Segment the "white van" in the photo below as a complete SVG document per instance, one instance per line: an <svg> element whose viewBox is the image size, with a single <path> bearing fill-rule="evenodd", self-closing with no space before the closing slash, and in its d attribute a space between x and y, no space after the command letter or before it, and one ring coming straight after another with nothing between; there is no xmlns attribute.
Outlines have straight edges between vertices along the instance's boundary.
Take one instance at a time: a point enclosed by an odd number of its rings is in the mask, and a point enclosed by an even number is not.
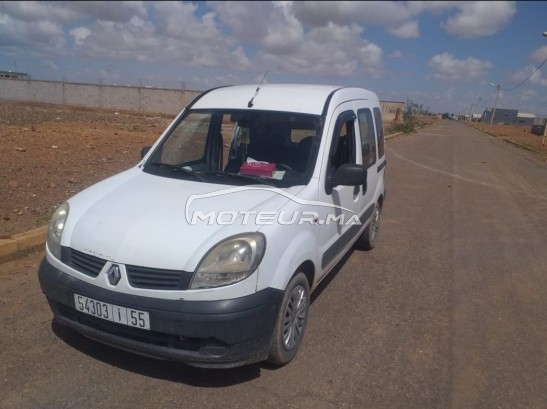
<svg viewBox="0 0 547 409"><path fill-rule="evenodd" d="M139 164L78 193L57 209L50 222L45 256L39 269L40 282L57 322L101 342L147 356L180 361L197 366L222 367L236 366L265 360L281 366L293 359L302 341L307 322L311 291L353 246L372 250L377 238L380 214L386 193L384 179L386 165L381 111L377 95L364 89L338 86L264 84L221 87L202 93L177 116L153 146L142 150Z"/></svg>

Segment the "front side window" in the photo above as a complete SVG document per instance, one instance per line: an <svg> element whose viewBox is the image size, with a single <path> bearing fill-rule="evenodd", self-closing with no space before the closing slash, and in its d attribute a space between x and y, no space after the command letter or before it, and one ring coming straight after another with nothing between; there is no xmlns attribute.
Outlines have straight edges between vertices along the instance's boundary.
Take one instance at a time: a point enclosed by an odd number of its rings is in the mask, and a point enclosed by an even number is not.
<svg viewBox="0 0 547 409"><path fill-rule="evenodd" d="M144 167L145 171L167 177L190 178L204 182L232 184L264 183L282 187L300 184L306 184L311 176L316 161L323 121L321 116L286 112L243 110L190 110L170 130L148 160Z"/></svg>
<svg viewBox="0 0 547 409"><path fill-rule="evenodd" d="M338 117L333 136L329 159L330 165L330 171L334 172L343 164L347 163L352 164L356 163L355 134L354 128L355 114L351 111L347 111Z"/></svg>
<svg viewBox="0 0 547 409"><path fill-rule="evenodd" d="M327 171L327 175L325 181L325 190L327 194L331 194L332 190L332 182L339 167L345 164L353 164L357 163L356 159L355 132L354 126L355 120L355 114L351 109L340 114L337 119L335 125L329 152Z"/></svg>

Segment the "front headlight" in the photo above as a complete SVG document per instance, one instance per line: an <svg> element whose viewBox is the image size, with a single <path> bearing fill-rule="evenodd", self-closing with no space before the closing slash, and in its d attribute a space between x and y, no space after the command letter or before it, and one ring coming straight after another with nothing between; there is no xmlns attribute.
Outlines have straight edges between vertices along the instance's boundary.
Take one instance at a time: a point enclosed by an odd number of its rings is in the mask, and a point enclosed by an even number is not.
<svg viewBox="0 0 547 409"><path fill-rule="evenodd" d="M263 257L265 249L265 239L263 235L258 233L235 236L221 242L211 249L206 255L199 265L190 285L190 289L209 288L218 287L236 283L245 279L255 271Z"/></svg>
<svg viewBox="0 0 547 409"><path fill-rule="evenodd" d="M61 248L60 243L62 234L69 211L69 206L66 202L59 206L54 213L50 221L48 228L47 242L47 246L49 250L56 258L60 259L61 255Z"/></svg>

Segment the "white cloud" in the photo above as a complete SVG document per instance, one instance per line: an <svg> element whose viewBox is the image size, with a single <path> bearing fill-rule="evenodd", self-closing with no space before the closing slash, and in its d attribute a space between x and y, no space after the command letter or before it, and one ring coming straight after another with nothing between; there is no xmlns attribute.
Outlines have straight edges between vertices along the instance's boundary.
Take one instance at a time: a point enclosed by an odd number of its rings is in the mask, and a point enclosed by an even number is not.
<svg viewBox="0 0 547 409"><path fill-rule="evenodd" d="M362 39L361 34L362 30L357 25L341 27L331 23L327 26L313 29L307 33L302 42L295 51L280 58L277 54L266 52L259 53L258 60L262 62L262 66L281 73L295 73L307 76L319 76L335 80L345 78L360 78L367 76L379 77L383 72L382 51L380 47Z"/></svg>
<svg viewBox="0 0 547 409"><path fill-rule="evenodd" d="M357 48L355 52L356 57L360 62L365 69L367 73L372 75L374 78L378 78L382 76L384 69L382 57L383 53L382 49L378 45L370 43L364 42L361 47Z"/></svg>
<svg viewBox="0 0 547 409"><path fill-rule="evenodd" d="M86 38L91 34L91 32L89 28L85 27L78 27L69 31L69 34L72 36L74 41L76 45L81 46Z"/></svg>
<svg viewBox="0 0 547 409"><path fill-rule="evenodd" d="M547 46L543 46L535 50L531 55L531 59L536 62L540 63L547 59Z"/></svg>
<svg viewBox="0 0 547 409"><path fill-rule="evenodd" d="M420 35L418 27L418 22L414 20L415 21L410 21L402 24L398 27L389 29L389 32L397 37L404 38L418 38Z"/></svg>
<svg viewBox="0 0 547 409"><path fill-rule="evenodd" d="M304 31L302 24L294 17L290 5L285 2L212 2L211 5L221 25L225 25L233 36L244 43L256 45L265 52L280 55L295 52L303 41Z"/></svg>
<svg viewBox="0 0 547 409"><path fill-rule="evenodd" d="M81 18L89 18L109 21L122 22L128 21L135 15L142 17L146 16L147 12L143 1L119 1L115 2L107 1L53 1L49 2L41 1L7 1L0 3L0 13L5 13L18 20L32 22L39 20L47 20L58 24L72 23Z"/></svg>
<svg viewBox="0 0 547 409"><path fill-rule="evenodd" d="M126 22L131 20L135 16L144 17L148 14L144 2L140 1L75 1L65 2L61 1L52 3L68 11L76 14L80 18L84 17L107 21L120 22Z"/></svg>
<svg viewBox="0 0 547 409"><path fill-rule="evenodd" d="M158 35L185 42L193 42L197 47L200 44L205 44L209 41L221 38L222 34L216 26L214 19L214 15L210 13L205 14L201 19L197 17L196 12L197 6L192 3L168 2L159 2L154 4L154 14L157 20L156 26Z"/></svg>
<svg viewBox="0 0 547 409"><path fill-rule="evenodd" d="M520 94L520 96L521 100L525 100L526 101L534 99L538 94L538 92L534 90L523 90Z"/></svg>
<svg viewBox="0 0 547 409"><path fill-rule="evenodd" d="M389 57L399 59L404 58L404 54L400 51L396 50L389 54L388 55Z"/></svg>
<svg viewBox="0 0 547 409"><path fill-rule="evenodd" d="M516 11L530 13L527 7L516 2L430 1L308 1L159 2L121 1L116 2L44 1L0 2L0 55L17 57L18 61L40 55L40 63L45 66L45 61L54 61L59 66L36 69L40 73L58 70L76 78L99 78L101 70L110 77L155 79L159 82L175 81L179 87L182 81L188 81L190 86L214 86L223 83L239 83L262 78L266 69L270 70L267 80L310 81L362 84L372 82L383 88L395 87L400 100L405 100L415 87L424 88L418 81L424 75L415 71L422 53L414 47L426 44L434 35L440 35L437 44L442 43L447 35L468 38L495 34L511 21ZM483 80L493 67L485 51L481 42L459 42L455 38L450 50L467 49L466 58L457 58L452 54L433 51L427 55L439 54L429 59L430 79L476 82ZM437 99L442 103L456 96L463 84L459 84L455 92L444 95L440 92L421 96L431 101ZM536 66L547 57L547 45L529 53ZM538 72L525 84L540 87L547 79ZM531 66L515 74L514 85L531 73ZM426 32L429 38L423 41L401 41L389 37L394 36L400 39L417 39ZM78 68L79 57L84 57L85 68ZM386 54L391 65L383 66ZM138 65L142 61L156 64L152 65ZM547 63L542 70L547 74Z"/></svg>
<svg viewBox="0 0 547 409"><path fill-rule="evenodd" d="M455 88L451 87L443 93L443 97L449 100L452 100L454 91L455 91Z"/></svg>
<svg viewBox="0 0 547 409"><path fill-rule="evenodd" d="M425 2L373 1L295 1L290 3L296 17L304 24L311 27L318 27L325 26L329 23L334 23L340 25L355 23L383 26L389 29L395 29L413 20L424 11L436 11L449 9L455 6L454 2Z"/></svg>
<svg viewBox="0 0 547 409"><path fill-rule="evenodd" d="M234 36L245 42L253 42L264 38L267 34L269 25L276 16L274 13L274 7L273 3L265 1L257 1L245 2L237 1L231 2L220 1L216 2L211 2L210 5L223 26L227 27Z"/></svg>
<svg viewBox="0 0 547 409"><path fill-rule="evenodd" d="M7 15L0 14L0 47L13 48L21 48L38 53L43 54L49 53L58 54L63 49L65 42L64 34L61 26L48 20L43 20L36 22L30 22L15 19Z"/></svg>
<svg viewBox="0 0 547 409"><path fill-rule="evenodd" d="M77 13L66 7L67 3L63 2L59 4L34 1L15 1L11 2L8 1L0 3L0 14L10 15L15 20L27 22L34 22L38 20L46 20L61 23L67 23L73 21L77 18Z"/></svg>
<svg viewBox="0 0 547 409"><path fill-rule="evenodd" d="M46 60L45 63L48 68L52 70L58 70L59 68L54 62L50 60Z"/></svg>
<svg viewBox="0 0 547 409"><path fill-rule="evenodd" d="M80 2L76 1L70 2L52 2L22 1L20 2L0 2L0 47L15 47L24 49L29 52L43 55L49 53L60 55L69 53L65 46L70 35L77 45L83 45L85 39L90 36L85 32L90 29L79 27L65 31L64 26L68 24L72 24L82 19L98 19L98 21L122 22L129 21L135 16L146 16L146 10L142 2Z"/></svg>
<svg viewBox="0 0 547 409"><path fill-rule="evenodd" d="M356 24L367 26L379 26L396 36L402 38L416 38L420 36L418 17L425 13L437 15L455 10L457 14L451 18L443 25L449 33L460 36L492 35L507 23L516 11L514 2L434 1L410 1L406 2L396 1L291 1L286 3L291 7L296 18L305 26L313 28L327 26L330 22L339 25Z"/></svg>
<svg viewBox="0 0 547 409"><path fill-rule="evenodd" d="M197 6L191 3L167 2L151 3L154 19L141 17L135 14L127 21L121 22L106 20L97 20L84 28L79 27L70 31L78 47L76 52L89 57L100 57L151 62L166 62L191 67L229 67L234 70L248 67L249 63L243 48L233 45L230 39L217 28L214 12L197 16Z"/></svg>
<svg viewBox="0 0 547 409"><path fill-rule="evenodd" d="M286 7L286 4L280 2L274 7L273 14L269 19L270 23L268 26L267 34L264 39L260 44L270 53L283 53L295 50L297 45L303 41L304 33L303 27L297 19L292 15L291 10Z"/></svg>
<svg viewBox="0 0 547 409"><path fill-rule="evenodd" d="M486 1L479 1L477 2L466 2L458 5L459 11L456 15L451 17L441 25L449 34L455 35L464 38L469 38L493 35L502 29L511 19L516 12L516 7L515 2L509 1L498 1L494 2Z"/></svg>
<svg viewBox="0 0 547 409"><path fill-rule="evenodd" d="M536 71L537 67L532 66L528 66L515 73L510 77L511 81L517 85L524 81L528 82L530 85L547 86L547 76L543 75L541 70Z"/></svg>
<svg viewBox="0 0 547 409"><path fill-rule="evenodd" d="M241 68L249 68L252 66L252 62L250 61L246 55L244 50L243 47L239 46L231 53L237 63L236 65Z"/></svg>
<svg viewBox="0 0 547 409"><path fill-rule="evenodd" d="M469 57L464 60L457 60L452 54L445 52L446 53L439 54L430 59L427 65L432 69L433 73L432 77L439 80L460 81L470 81L477 80L485 76L486 74L493 66L491 62L477 59L473 57Z"/></svg>
<svg viewBox="0 0 547 409"><path fill-rule="evenodd" d="M211 4L220 21L227 26L231 33L248 45L256 47L255 64L262 69L268 68L272 71L281 74L295 73L305 75L316 75L332 79L349 78L353 76L371 75L377 77L383 74L382 49L363 38L363 28L356 23L340 24L332 20L322 24L306 25L295 12L301 7L307 8L309 4L305 2L213 2ZM355 10L355 5L351 2L321 2L311 5L330 10ZM311 11L316 9L311 7Z"/></svg>

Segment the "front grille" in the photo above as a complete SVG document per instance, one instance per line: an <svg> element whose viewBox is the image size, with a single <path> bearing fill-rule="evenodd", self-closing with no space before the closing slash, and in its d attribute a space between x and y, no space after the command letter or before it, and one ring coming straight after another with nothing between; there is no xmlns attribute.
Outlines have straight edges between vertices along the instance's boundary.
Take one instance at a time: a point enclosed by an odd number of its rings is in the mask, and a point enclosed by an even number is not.
<svg viewBox="0 0 547 409"><path fill-rule="evenodd" d="M193 274L191 273L183 271L169 270L127 265L126 270L129 282L132 287L145 289L164 290L186 290L188 287Z"/></svg>
<svg viewBox="0 0 547 409"><path fill-rule="evenodd" d="M78 251L68 247L61 247L61 261L82 273L95 278L99 274L106 262L106 260Z"/></svg>
<svg viewBox="0 0 547 409"><path fill-rule="evenodd" d="M193 273L184 271L160 269L130 265L126 265L126 270L129 283L132 287L141 289L158 290L187 290L191 281ZM98 257L87 254L68 247L62 247L61 252L61 261L82 273L94 278L98 276L107 261Z"/></svg>

